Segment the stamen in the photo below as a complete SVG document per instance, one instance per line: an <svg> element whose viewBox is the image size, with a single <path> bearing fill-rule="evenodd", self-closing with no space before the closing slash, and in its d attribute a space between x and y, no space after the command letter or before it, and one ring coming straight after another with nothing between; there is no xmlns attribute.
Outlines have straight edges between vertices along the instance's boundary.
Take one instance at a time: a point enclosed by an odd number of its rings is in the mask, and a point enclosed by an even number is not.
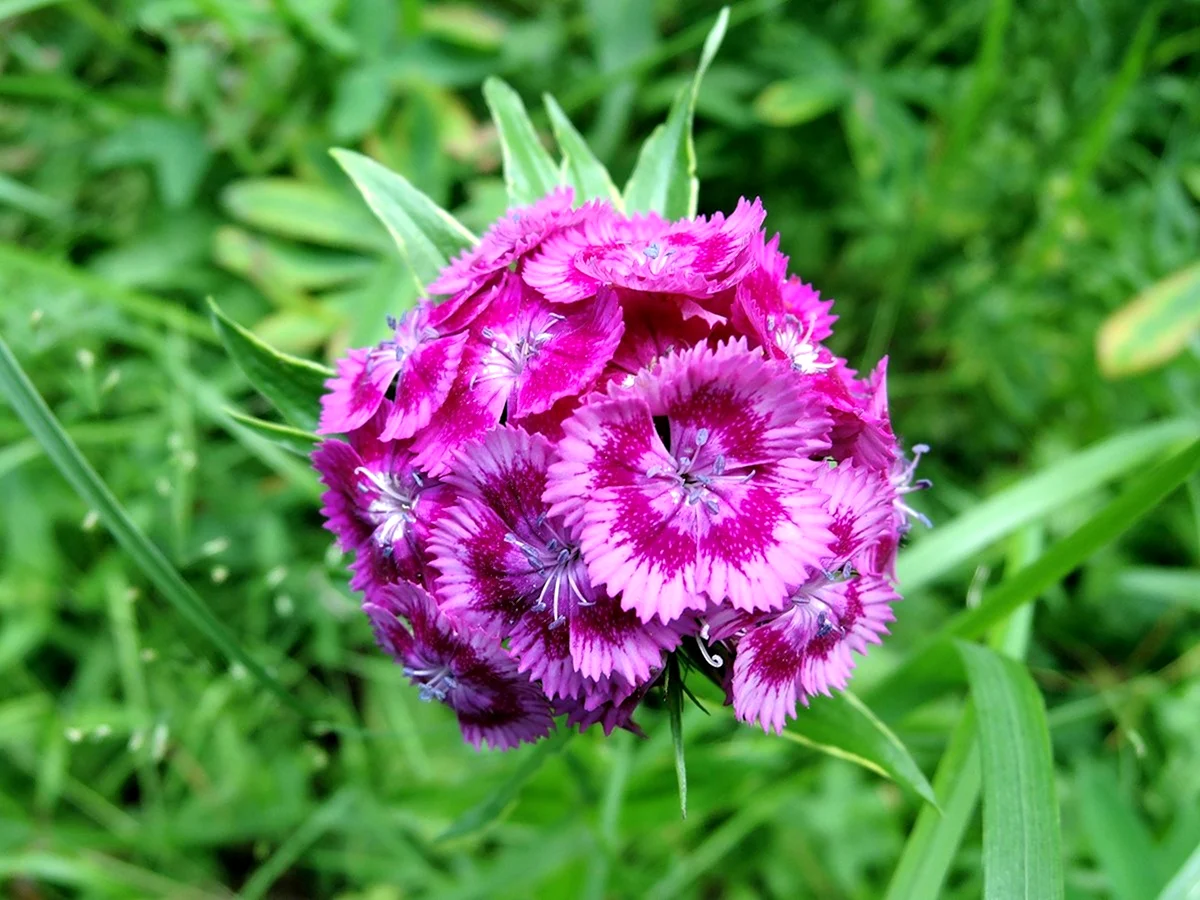
<svg viewBox="0 0 1200 900"><path fill-rule="evenodd" d="M709 438L709 430L706 428L700 428L697 432L695 438L698 447L704 446L707 442Z"/></svg>

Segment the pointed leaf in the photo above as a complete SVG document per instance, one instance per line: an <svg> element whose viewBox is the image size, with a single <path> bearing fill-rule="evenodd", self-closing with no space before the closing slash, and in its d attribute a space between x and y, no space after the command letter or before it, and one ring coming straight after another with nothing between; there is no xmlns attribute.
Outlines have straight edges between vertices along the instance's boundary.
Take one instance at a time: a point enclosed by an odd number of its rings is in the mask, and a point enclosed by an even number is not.
<svg viewBox="0 0 1200 900"><path fill-rule="evenodd" d="M1042 697L1025 666L979 645L962 642L958 645L978 713L983 791L983 859L985 900L1008 900L1015 897L1055 900L1064 896L1064 888L1058 804L1055 788L1051 744Z"/></svg>
<svg viewBox="0 0 1200 900"><path fill-rule="evenodd" d="M1200 844L1192 853L1158 896L1158 900L1200 900Z"/></svg>
<svg viewBox="0 0 1200 900"><path fill-rule="evenodd" d="M89 507L97 513L99 520L179 615L226 658L239 663L268 691L301 716L308 715L299 701L251 655L245 651L236 638L137 525L68 435L29 379L4 340L0 336L0 390L61 473Z"/></svg>
<svg viewBox="0 0 1200 900"><path fill-rule="evenodd" d="M515 799L523 785L536 774L551 756L561 751L575 732L566 728L561 728L539 743L524 752L525 757L509 777L491 794L480 803L468 810L438 837L439 842L473 833L483 828L499 817Z"/></svg>
<svg viewBox="0 0 1200 900"><path fill-rule="evenodd" d="M1108 317L1101 327L1097 337L1097 355L1101 370L1110 377L1134 374L1164 365L1181 352L1200 331L1200 263L1188 267L1145 289L1126 305Z"/></svg>
<svg viewBox="0 0 1200 900"><path fill-rule="evenodd" d="M665 123L657 127L641 148L635 168L625 188L624 195L626 209L630 212L655 211L670 219L695 216L698 199L698 186L693 131L694 114L701 81L723 39L729 20L729 10L726 6L721 11L705 42L696 72L690 85L676 97Z"/></svg>
<svg viewBox="0 0 1200 900"><path fill-rule="evenodd" d="M824 753L853 762L886 777L911 790L931 804L936 804L936 797L930 784L900 740L863 702L850 692L843 691L830 696L818 696L811 699L808 708L800 710L797 720L790 723L783 733L783 737Z"/></svg>
<svg viewBox="0 0 1200 900"><path fill-rule="evenodd" d="M308 458L320 439L316 434L281 424L270 422L227 408L224 412L238 424L257 434L302 457Z"/></svg>
<svg viewBox="0 0 1200 900"><path fill-rule="evenodd" d="M492 76L484 82L483 93L499 134L503 158L504 174L511 205L529 204L539 199L560 183L558 168L542 143L517 92L501 79Z"/></svg>
<svg viewBox="0 0 1200 900"><path fill-rule="evenodd" d="M310 431L315 429L319 413L319 399L325 391L324 382L334 374L331 370L315 363L278 352L226 316L211 298L209 303L215 327L230 356L239 366L256 389L272 402L282 415L291 423L301 429Z"/></svg>
<svg viewBox="0 0 1200 900"><path fill-rule="evenodd" d="M673 746L674 759L680 800L681 817L686 819L687 811L687 780L684 743L682 724L682 701L684 692L679 661L674 653L668 659L665 684L666 699Z"/></svg>
<svg viewBox="0 0 1200 900"><path fill-rule="evenodd" d="M575 189L577 205L591 199L602 199L613 203L618 209L622 207L622 199L605 166L598 160L585 140L551 94L544 94L543 99L556 139L563 156L562 179Z"/></svg>
<svg viewBox="0 0 1200 900"><path fill-rule="evenodd" d="M387 228L412 268L415 279L421 289L434 280L449 259L478 242L473 234L403 177L367 157L349 150L337 149L330 152L354 182L370 207Z"/></svg>
<svg viewBox="0 0 1200 900"><path fill-rule="evenodd" d="M1109 889L1114 900L1141 900L1155 896L1166 881L1166 873L1160 870L1154 839L1148 827L1123 793L1116 773L1098 760L1084 759L1078 767L1074 783L1079 802L1083 830L1091 845L1093 857L1108 879Z"/></svg>

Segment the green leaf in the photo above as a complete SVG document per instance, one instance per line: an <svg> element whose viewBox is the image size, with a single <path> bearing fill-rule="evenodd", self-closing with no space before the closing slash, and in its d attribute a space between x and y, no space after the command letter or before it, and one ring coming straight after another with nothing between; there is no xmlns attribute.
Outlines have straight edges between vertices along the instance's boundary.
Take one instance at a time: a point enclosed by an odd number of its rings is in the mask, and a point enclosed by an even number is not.
<svg viewBox="0 0 1200 900"><path fill-rule="evenodd" d="M642 146L633 172L624 190L625 207L630 212L655 211L670 219L695 216L697 207L699 186L696 174L696 160L693 136L693 120L700 84L723 39L729 20L729 7L724 7L706 38L696 72L690 85L677 96L669 112L666 122L656 128Z"/></svg>
<svg viewBox="0 0 1200 900"><path fill-rule="evenodd" d="M331 370L312 362L280 353L261 341L250 332L227 317L211 298L209 304L215 328L231 358L236 362L256 389L275 405L284 418L300 429L311 431L315 429L318 421L320 398L325 391L324 382L334 374Z"/></svg>
<svg viewBox="0 0 1200 900"><path fill-rule="evenodd" d="M848 85L840 72L820 72L804 77L775 82L767 86L754 102L755 114L765 123L780 127L789 127L810 121L835 109L843 103L849 95Z"/></svg>
<svg viewBox="0 0 1200 900"><path fill-rule="evenodd" d="M499 134L503 158L504 173L510 204L515 205L529 204L542 197L560 183L558 168L540 140L520 97L507 83L496 77L489 77L483 84L483 93Z"/></svg>
<svg viewBox="0 0 1200 900"><path fill-rule="evenodd" d="M1177 356L1200 331L1200 262L1182 270L1148 287L1105 320L1097 334L1097 357L1101 370L1110 377L1134 374L1159 367Z"/></svg>
<svg viewBox="0 0 1200 900"><path fill-rule="evenodd" d="M783 737L824 753L855 763L886 777L911 790L928 802L936 805L936 797L933 789L901 741L858 697L846 690L830 696L818 696L811 699L809 707L801 709L795 721L788 724Z"/></svg>
<svg viewBox="0 0 1200 900"><path fill-rule="evenodd" d="M942 630L943 634L968 638L976 637L1005 616L1058 582L1100 549L1110 543L1156 506L1200 467L1200 441L1194 441L1191 445L1159 466L1136 477L1120 495L1068 536L1056 542L1033 563L985 594L978 607L958 614Z"/></svg>
<svg viewBox="0 0 1200 900"><path fill-rule="evenodd" d="M0 389L58 469L134 562L187 623L194 628L227 659L240 663L263 687L300 715L305 716L305 710L291 693L237 642L232 634L136 524L70 438L25 373L4 340L0 337Z"/></svg>
<svg viewBox="0 0 1200 900"><path fill-rule="evenodd" d="M946 574L990 545L1028 524L1038 520L1109 481L1140 467L1149 459L1173 445L1200 436L1200 426L1194 420L1178 419L1152 425L1115 436L1076 453L982 502L951 522L937 526L900 554L897 567L899 581L904 592L912 592Z"/></svg>
<svg viewBox="0 0 1200 900"><path fill-rule="evenodd" d="M276 235L321 245L378 252L390 251L392 245L379 223L354 198L320 184L313 184L290 178L274 177L247 179L233 182L221 193L221 204L227 213L242 223Z"/></svg>
<svg viewBox="0 0 1200 900"><path fill-rule="evenodd" d="M1180 869L1158 896L1157 900L1200 900L1200 846L1199 844Z"/></svg>
<svg viewBox="0 0 1200 900"><path fill-rule="evenodd" d="M407 259L421 289L435 279L450 259L477 242L475 236L406 179L369 158L349 150L336 149L330 152L354 182L370 207L387 228Z"/></svg>
<svg viewBox="0 0 1200 900"><path fill-rule="evenodd" d="M491 794L480 803L470 809L452 824L438 837L438 841L444 841L476 832L501 816L514 800L524 784L537 773L551 756L561 751L567 742L576 733L568 728L561 728L525 752L525 757L509 777Z"/></svg>
<svg viewBox="0 0 1200 900"><path fill-rule="evenodd" d="M940 896L958 848L976 809L981 782L980 761L974 710L969 704L955 726L932 783L937 806L926 805L921 809L890 882L885 900L924 900Z"/></svg>
<svg viewBox="0 0 1200 900"><path fill-rule="evenodd" d="M1064 897L1064 890L1058 804L1055 789L1051 744L1042 697L1024 665L978 645L960 641L958 645L977 710L983 791L983 859L985 900L1010 900L1015 897L1053 900Z"/></svg>
<svg viewBox="0 0 1200 900"><path fill-rule="evenodd" d="M1177 604L1184 608L1200 612L1200 569L1189 569L1145 566L1120 569L1115 578L1114 590L1117 594L1154 600L1165 603Z"/></svg>
<svg viewBox="0 0 1200 900"><path fill-rule="evenodd" d="M574 188L577 203L598 198L611 202L618 208L622 208L622 198L605 166L598 160L585 140L577 130L552 95L546 93L543 98L555 137L563 156L562 179Z"/></svg>
<svg viewBox="0 0 1200 900"><path fill-rule="evenodd" d="M284 425L267 421L241 413L227 407L224 412L238 424L296 454L305 458L310 456L315 445L321 438L314 433Z"/></svg>
<svg viewBox="0 0 1200 900"><path fill-rule="evenodd" d="M1153 897L1165 882L1165 873L1158 872L1156 848L1151 834L1134 809L1123 795L1120 784L1112 770L1097 760L1083 760L1078 767L1074 783L1080 806L1080 821L1091 845L1093 857L1107 877L1113 900L1141 900Z"/></svg>
<svg viewBox="0 0 1200 900"><path fill-rule="evenodd" d="M668 659L665 680L666 702L673 746L673 751L679 796L681 817L686 819L687 811L687 780L684 739L682 724L682 703L685 689L683 685L679 660L675 654L671 654Z"/></svg>

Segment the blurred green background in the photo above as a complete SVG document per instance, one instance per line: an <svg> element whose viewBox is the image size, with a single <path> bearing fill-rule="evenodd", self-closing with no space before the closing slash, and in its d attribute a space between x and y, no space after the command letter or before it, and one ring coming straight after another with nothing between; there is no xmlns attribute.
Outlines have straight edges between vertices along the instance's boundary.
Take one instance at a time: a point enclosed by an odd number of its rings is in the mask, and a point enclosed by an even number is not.
<svg viewBox="0 0 1200 900"><path fill-rule="evenodd" d="M380 337L385 317L413 301L400 258L326 151L351 146L398 170L478 232L505 207L498 148L478 87L499 73L530 101L551 90L622 183L643 140L689 77L718 3L669 0L438 3L419 0L0 0L0 329L61 420L121 500L249 650L304 698L321 684L338 699L337 723L316 733L281 708L239 667L218 663L106 534L7 406L0 406L0 891L20 897L530 897L881 898L921 803L872 773L734 723L728 710L687 710L690 817L680 820L666 716L650 708L640 718L651 737L576 738L531 777L500 821L448 841L437 836L521 768L528 753L478 754L461 744L452 715L422 704L372 642L317 513L318 484L305 462L235 425L227 406L270 414L217 345L202 302L207 295L278 348L321 359ZM701 90L696 124L702 212L731 208L739 195L761 196L795 270L839 302L836 348L863 369L887 352L896 431L934 448L921 470L937 483L921 508L945 524L987 496L1118 432L1166 420L1196 423L1200 396L1195 330L1200 316L1200 3L1117 0L1015 4L1001 0L859 0L793 3L735 2L729 34ZM1038 601L1027 656L1050 709L1069 898L1152 898L1200 844L1200 482L1189 486ZM1011 567L1087 519L1113 491L1101 486L908 593L892 640L861 667L853 688L863 694L912 646ZM931 777L961 705L961 691L890 722ZM978 814L952 864L944 896L973 899L982 891Z"/></svg>

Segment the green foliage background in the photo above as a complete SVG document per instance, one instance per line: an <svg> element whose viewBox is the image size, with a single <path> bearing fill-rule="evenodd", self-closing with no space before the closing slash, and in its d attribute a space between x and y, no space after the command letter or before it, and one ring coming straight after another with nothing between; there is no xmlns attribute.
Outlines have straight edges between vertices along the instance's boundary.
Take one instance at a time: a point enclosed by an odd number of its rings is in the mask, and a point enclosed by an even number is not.
<svg viewBox="0 0 1200 900"><path fill-rule="evenodd" d="M394 248L326 150L351 146L396 169L478 232L506 205L498 149L479 87L499 73L530 101L551 90L622 184L641 142L688 79L717 3L670 1L436 3L417 0L0 0L0 330L68 430L120 499L249 652L321 715L318 727L289 713L240 667L214 656L115 545L7 406L0 413L0 883L13 897L675 897L884 897L922 802L874 773L733 723L727 710L686 708L690 817L680 820L666 710L643 712L648 738L586 736L554 747L497 820L442 841L438 836L505 785L531 753L477 754L462 744L451 716L423 704L374 648L316 512L317 485L305 462L233 422L228 407L271 413L216 344L205 296L278 348L320 360L382 336L384 315L410 304L416 288ZM972 544L976 529L915 536L909 589L892 640L862 664L853 688L866 698L944 622L1085 522L1133 475L1200 431L1200 370L1194 350L1147 374L1111 381L1098 372L1095 337L1104 319L1142 290L1195 263L1200 245L1200 4L901 0L795 3L734 3L730 30L700 94L696 124L702 211L731 208L739 195L761 195L797 271L839 302L838 349L863 368L888 352L896 429L935 448L921 470L936 481L922 508L942 524L1056 463L1061 475L1000 510L1023 525ZM1026 659L1048 705L1068 898L1182 897L1200 873L1200 480L1187 486L1040 596L1031 623L1015 613L993 640ZM931 778L963 710L963 689L924 689L913 677L916 701L877 707ZM1079 450L1116 433L1171 419L1171 436L1092 489ZM988 846L971 803L942 895L979 897ZM1037 502L1055 489L1070 502Z"/></svg>

